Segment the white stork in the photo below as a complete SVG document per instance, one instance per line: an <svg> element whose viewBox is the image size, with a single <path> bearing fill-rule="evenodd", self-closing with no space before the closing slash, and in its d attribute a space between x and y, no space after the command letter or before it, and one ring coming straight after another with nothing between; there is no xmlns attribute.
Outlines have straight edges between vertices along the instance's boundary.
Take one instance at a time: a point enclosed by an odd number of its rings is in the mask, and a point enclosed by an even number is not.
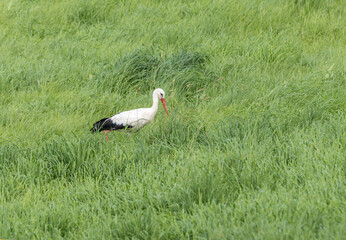
<svg viewBox="0 0 346 240"><path fill-rule="evenodd" d="M104 118L100 120L93 124L93 127L89 130L92 132L99 132L104 131L107 141L108 141L107 133L114 130L127 129L129 128L138 129L153 121L158 109L158 100L160 99L168 116L169 114L166 106L165 95L163 89L159 88L153 91L153 104L151 108L141 108L123 112L121 112L109 118Z"/></svg>

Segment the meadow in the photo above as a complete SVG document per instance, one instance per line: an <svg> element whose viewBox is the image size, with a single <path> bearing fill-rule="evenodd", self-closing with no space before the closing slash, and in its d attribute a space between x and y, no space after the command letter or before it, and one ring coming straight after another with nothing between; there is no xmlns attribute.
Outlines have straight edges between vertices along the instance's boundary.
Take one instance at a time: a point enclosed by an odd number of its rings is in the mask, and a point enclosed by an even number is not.
<svg viewBox="0 0 346 240"><path fill-rule="evenodd" d="M216 1L94 0L10 0L0 2L0 239L343 239L346 233L345 150L346 146L345 5L341 0L310 0ZM123 131L110 133L108 143L102 133L92 135L89 130L95 121L125 110L152 106L152 90L159 87L165 89L169 118L160 105L154 122L137 132L129 133Z"/></svg>

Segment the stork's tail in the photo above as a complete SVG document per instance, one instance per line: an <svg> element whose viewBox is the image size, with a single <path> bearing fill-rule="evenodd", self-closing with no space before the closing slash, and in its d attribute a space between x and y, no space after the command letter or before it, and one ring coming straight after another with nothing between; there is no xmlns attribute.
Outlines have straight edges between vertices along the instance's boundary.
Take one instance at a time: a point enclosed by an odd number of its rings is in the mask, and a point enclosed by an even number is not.
<svg viewBox="0 0 346 240"><path fill-rule="evenodd" d="M103 130L103 126L104 124L108 119L109 118L104 118L94 123L92 128L90 130L92 133L99 132Z"/></svg>

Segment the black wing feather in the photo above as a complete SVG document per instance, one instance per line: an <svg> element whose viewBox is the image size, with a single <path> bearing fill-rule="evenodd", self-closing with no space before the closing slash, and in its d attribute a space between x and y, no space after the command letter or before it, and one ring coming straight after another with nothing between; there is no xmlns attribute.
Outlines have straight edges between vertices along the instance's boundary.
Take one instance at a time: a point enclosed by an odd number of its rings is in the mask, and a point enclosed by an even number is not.
<svg viewBox="0 0 346 240"><path fill-rule="evenodd" d="M131 128L134 127L130 125L126 125L114 123L113 122L110 118L104 118L94 123L92 128L90 130L92 133L97 132L99 132L107 130L118 130L127 128Z"/></svg>

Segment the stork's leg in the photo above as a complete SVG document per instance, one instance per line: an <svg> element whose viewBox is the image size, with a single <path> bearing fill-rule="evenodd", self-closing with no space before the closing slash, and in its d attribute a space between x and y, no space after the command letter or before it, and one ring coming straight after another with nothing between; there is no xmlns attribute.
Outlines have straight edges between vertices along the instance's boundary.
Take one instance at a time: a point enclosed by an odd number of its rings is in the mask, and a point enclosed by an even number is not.
<svg viewBox="0 0 346 240"><path fill-rule="evenodd" d="M104 131L105 136L107 141L109 141L107 134L107 133L111 131L109 130L105 130L107 131Z"/></svg>

